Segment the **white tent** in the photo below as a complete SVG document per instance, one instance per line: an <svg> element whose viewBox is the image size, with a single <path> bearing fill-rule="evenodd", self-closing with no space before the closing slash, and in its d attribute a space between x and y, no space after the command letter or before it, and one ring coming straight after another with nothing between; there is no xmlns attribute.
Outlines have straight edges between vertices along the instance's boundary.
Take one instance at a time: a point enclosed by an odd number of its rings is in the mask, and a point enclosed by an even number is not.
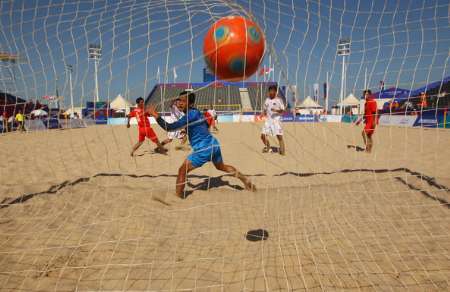
<svg viewBox="0 0 450 292"><path fill-rule="evenodd" d="M357 98L351 93L343 100L342 105L344 112L345 113L347 113L351 108L352 114L359 114L360 109L361 101ZM341 107L341 103L338 103L337 106L339 108Z"/></svg>
<svg viewBox="0 0 450 292"><path fill-rule="evenodd" d="M125 99L123 98L121 94L119 94L110 104L110 108L117 111L121 110L125 110L125 113L128 114L130 110L130 107L132 107L132 104Z"/></svg>
<svg viewBox="0 0 450 292"><path fill-rule="evenodd" d="M307 96L300 104L296 109L296 112L302 114L318 114L322 113L323 109L323 107L316 102L309 96Z"/></svg>

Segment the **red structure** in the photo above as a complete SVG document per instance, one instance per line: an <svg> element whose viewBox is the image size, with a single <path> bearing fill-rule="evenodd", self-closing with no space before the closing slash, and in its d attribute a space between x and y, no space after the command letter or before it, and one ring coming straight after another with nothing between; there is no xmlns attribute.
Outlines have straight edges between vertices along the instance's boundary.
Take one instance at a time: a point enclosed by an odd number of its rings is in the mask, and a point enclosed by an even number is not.
<svg viewBox="0 0 450 292"><path fill-rule="evenodd" d="M212 25L205 36L203 50L205 61L210 71L220 79L227 81L238 81L246 79L256 72L264 54L265 48L265 38L260 28L252 21L243 17L237 16L228 16L220 19Z"/></svg>

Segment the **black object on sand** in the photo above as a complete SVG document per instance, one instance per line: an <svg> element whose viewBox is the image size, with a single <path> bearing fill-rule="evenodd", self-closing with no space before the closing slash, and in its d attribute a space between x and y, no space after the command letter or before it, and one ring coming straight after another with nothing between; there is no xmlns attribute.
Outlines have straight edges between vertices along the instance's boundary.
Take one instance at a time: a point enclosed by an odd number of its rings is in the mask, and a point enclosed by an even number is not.
<svg viewBox="0 0 450 292"><path fill-rule="evenodd" d="M257 230L252 230L248 231L246 235L246 239L250 241L256 241L267 240L267 239L269 236L268 232L266 230L262 229L255 229Z"/></svg>

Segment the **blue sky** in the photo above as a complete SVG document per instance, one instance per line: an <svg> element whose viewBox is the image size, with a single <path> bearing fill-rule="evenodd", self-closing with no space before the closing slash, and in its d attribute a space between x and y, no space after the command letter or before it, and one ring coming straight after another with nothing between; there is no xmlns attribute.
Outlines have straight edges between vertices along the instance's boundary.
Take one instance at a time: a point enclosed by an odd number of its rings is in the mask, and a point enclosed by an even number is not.
<svg viewBox="0 0 450 292"><path fill-rule="evenodd" d="M265 32L268 50L263 64L269 63L268 53L273 56L275 71L274 79L282 84L296 84L300 99L311 93L313 83L320 83L320 89L329 71L331 89L330 96L332 101L338 99L341 74L341 58L336 56L336 44L341 37L348 37L352 39L351 52L348 64L347 93L360 94L364 86L364 73L367 67L369 87L376 90L381 79L388 85L411 89L450 75L448 66L450 39L448 0L339 0L310 1L302 0L256 0L225 2L216 0L194 1L181 1L103 0L40 0L36 1L16 0L0 2L0 51L19 53L24 61L15 68L16 84L0 79L0 87L27 98L55 94L56 84L68 105L68 78L63 66L70 63L74 68L73 80L75 103L91 101L93 96L93 64L88 61L87 47L89 43L102 44L103 54L99 67L100 99L113 99L119 92L131 100L147 94L158 80L157 67L161 73L159 77L161 82L173 82L173 67L177 70L178 82L190 81L195 82L201 81L204 64L202 53L203 36L216 19L232 14L251 14ZM257 80L255 75L249 80Z"/></svg>

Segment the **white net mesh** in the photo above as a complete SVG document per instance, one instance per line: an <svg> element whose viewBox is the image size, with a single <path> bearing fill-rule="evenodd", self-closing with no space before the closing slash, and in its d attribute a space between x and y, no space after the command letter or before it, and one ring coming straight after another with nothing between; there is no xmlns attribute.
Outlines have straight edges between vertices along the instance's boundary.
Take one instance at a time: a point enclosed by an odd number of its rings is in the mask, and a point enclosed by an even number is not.
<svg viewBox="0 0 450 292"><path fill-rule="evenodd" d="M0 109L3 115L0 158L0 287L6 291L169 290L233 291L238 290L332 290L336 289L444 291L450 288L450 174L450 135L447 114L449 103L449 1L361 1L303 1L271 0L228 1L49 0L35 1L0 1ZM210 163L189 174L188 190L193 194L184 200L173 200L178 168L188 153L169 144L169 155L154 154L151 141L143 145L132 159L129 154L137 139L137 128L126 129L123 117L140 95L163 108L169 98L185 89L195 88L200 108L212 105L223 115L219 122L231 117L244 122L243 106L250 106L253 112L260 112L271 81L287 88L282 88L291 109L309 96L323 95L322 85L326 82L329 107L328 123L283 123L287 156L261 152L260 122L219 123L217 137L221 144L224 160L248 175L259 190L249 193L236 178L219 173ZM264 72L249 79L253 83L215 86L193 83L202 81L202 71L205 65L202 50L204 34L217 19L230 15L241 15L255 20L266 34L266 55L261 65ZM342 111L351 122L364 105L358 100L365 88L378 92L381 86L401 95L397 108L391 98L377 99L384 114L374 136L373 153L363 154L361 130L352 123L332 123ZM251 229L264 229L270 234L266 241L250 242L244 236ZM337 44L348 39L351 49L344 66L337 53ZM21 122L13 117L24 110L26 133L13 132ZM121 110L103 110L104 103L120 102ZM418 91L427 93L427 106L419 106ZM152 126L162 141L167 135L156 125ZM357 103L343 102L349 93L355 94ZM301 117L311 118L314 107L308 107ZM97 121L111 125L94 125L95 111ZM250 105L243 104L248 92ZM441 128L424 128L430 124ZM330 107L341 101L342 106Z"/></svg>

